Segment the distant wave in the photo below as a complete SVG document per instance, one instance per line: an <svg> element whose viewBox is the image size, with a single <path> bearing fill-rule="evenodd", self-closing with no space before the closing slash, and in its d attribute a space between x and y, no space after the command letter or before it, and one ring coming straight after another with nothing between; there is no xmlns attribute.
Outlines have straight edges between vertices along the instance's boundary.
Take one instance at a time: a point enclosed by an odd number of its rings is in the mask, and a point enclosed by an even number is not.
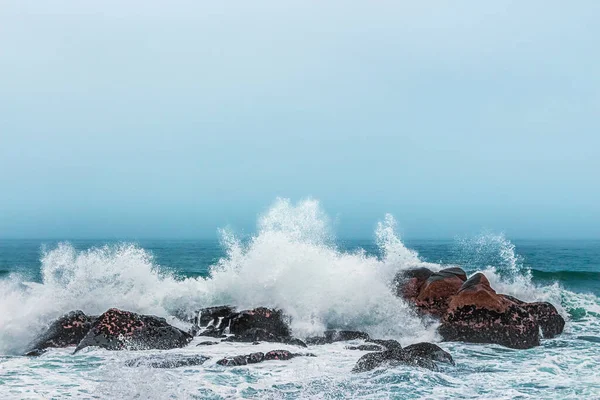
<svg viewBox="0 0 600 400"><path fill-rule="evenodd" d="M557 281L565 282L584 281L600 281L600 272L586 271L572 271L567 270L553 271L543 271L535 269L531 269L532 277L533 275L534 280Z"/></svg>

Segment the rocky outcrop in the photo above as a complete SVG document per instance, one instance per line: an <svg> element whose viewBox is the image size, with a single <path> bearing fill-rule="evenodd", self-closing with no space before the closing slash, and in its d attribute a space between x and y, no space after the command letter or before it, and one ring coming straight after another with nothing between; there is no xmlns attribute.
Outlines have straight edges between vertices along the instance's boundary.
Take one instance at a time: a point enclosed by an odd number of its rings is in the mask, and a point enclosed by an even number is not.
<svg viewBox="0 0 600 400"><path fill-rule="evenodd" d="M438 346L430 343L420 343L403 349L397 341L393 340L374 340L373 342L380 344L386 348L383 351L370 353L363 355L358 361L352 371L355 372L363 372L372 370L385 365L393 366L398 365L405 365L425 368L433 370L439 369L435 361L454 364L452 357Z"/></svg>
<svg viewBox="0 0 600 400"><path fill-rule="evenodd" d="M215 307L210 307L199 310L195 321L198 326L218 326L222 325L227 326L229 325L229 320L237 314L235 307L229 306L217 306Z"/></svg>
<svg viewBox="0 0 600 400"><path fill-rule="evenodd" d="M281 310L275 310L263 307L262 307L251 310L242 311L232 318L229 327L230 333L236 335L241 335L251 329L261 329L274 335L280 337L290 336L290 330L283 314Z"/></svg>
<svg viewBox="0 0 600 400"><path fill-rule="evenodd" d="M110 350L118 350L127 349L131 350L164 349L178 348L187 345L192 339L191 335L179 329L168 324L165 319L154 316L142 315L112 308L107 311L95 320L88 332L76 348L75 352L90 346L95 346Z"/></svg>
<svg viewBox="0 0 600 400"><path fill-rule="evenodd" d="M467 279L466 274L461 268L452 268L444 269L429 276L420 288L419 293L414 301L417 307L425 313L437 316L441 316L445 314L448 308L448 305L452 297L457 294L463 284Z"/></svg>
<svg viewBox="0 0 600 400"><path fill-rule="evenodd" d="M430 343L424 342L413 344L404 348L405 353L406 352L409 359L413 359L418 357L448 364L455 365L455 363L452 357L449 353L445 351L437 345Z"/></svg>
<svg viewBox="0 0 600 400"><path fill-rule="evenodd" d="M486 277L482 273L477 273L464 283L458 293L450 301L448 311L442 318L439 332L445 340L479 343L496 343L507 347L524 349L539 345L539 326L536 319L525 309L508 298L497 294L491 287Z"/></svg>
<svg viewBox="0 0 600 400"><path fill-rule="evenodd" d="M314 357L314 354L304 354L292 353L286 350L274 350L266 353L258 352L246 355L224 358L216 362L218 365L227 366L239 366L258 363L271 360L288 360L300 356L309 356Z"/></svg>
<svg viewBox="0 0 600 400"><path fill-rule="evenodd" d="M209 357L198 355L187 356L183 355L179 355L163 354L164 355L151 356L136 358L125 362L125 365L131 367L167 368L175 368L201 365L210 358Z"/></svg>
<svg viewBox="0 0 600 400"><path fill-rule="evenodd" d="M418 297L422 286L433 273L432 271L423 267L421 268L415 268L403 271L397 274L393 283L396 289L396 296L413 301Z"/></svg>
<svg viewBox="0 0 600 400"><path fill-rule="evenodd" d="M555 307L551 303L545 302L541 302L527 303L508 295L504 295L504 297L514 302L530 313L536 320L541 328L543 337L546 338L553 338L563 332L565 324L564 318L560 315Z"/></svg>
<svg viewBox="0 0 600 400"><path fill-rule="evenodd" d="M418 268L401 272L395 277L396 293L415 306L415 309L424 314L440 318L441 322L439 332L445 340L465 341L479 343L494 343L514 348L529 348L539 344L539 330L541 329L544 338L551 338L563 332L565 321L552 304L546 302L534 303L527 303L513 297L496 293L491 287L486 277L480 273L473 275L468 281L465 271L454 266L435 273L425 268Z"/></svg>
<svg viewBox="0 0 600 400"><path fill-rule="evenodd" d="M258 328L251 328L238 335L231 336L222 340L225 342L243 342L252 343L264 341L267 342L274 342L300 346L301 347L306 347L305 343L299 339L288 336L279 336L275 334L264 329Z"/></svg>
<svg viewBox="0 0 600 400"><path fill-rule="evenodd" d="M45 332L29 346L26 355L41 355L46 348L61 348L71 346L77 346L89 331L96 317L90 317L81 311L77 310L64 315L53 322Z"/></svg>

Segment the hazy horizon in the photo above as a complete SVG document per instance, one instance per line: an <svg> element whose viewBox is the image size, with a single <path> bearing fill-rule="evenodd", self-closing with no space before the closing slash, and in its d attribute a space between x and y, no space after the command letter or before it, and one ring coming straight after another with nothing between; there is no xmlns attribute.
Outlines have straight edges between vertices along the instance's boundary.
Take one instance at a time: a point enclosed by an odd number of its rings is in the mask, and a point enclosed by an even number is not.
<svg viewBox="0 0 600 400"><path fill-rule="evenodd" d="M477 235L483 231L502 232L512 239L600 239L600 101L599 2L583 1L565 6L563 2L443 2L435 4L344 2L319 3L312 1L232 3L173 1L83 3L70 0L48 3L8 0L0 12L0 238L175 238L217 238L217 228L229 226L237 232L253 233L257 219L279 196L296 201L309 197L319 200L339 238L372 238L376 223L389 213L396 217L400 234L408 240Z"/></svg>

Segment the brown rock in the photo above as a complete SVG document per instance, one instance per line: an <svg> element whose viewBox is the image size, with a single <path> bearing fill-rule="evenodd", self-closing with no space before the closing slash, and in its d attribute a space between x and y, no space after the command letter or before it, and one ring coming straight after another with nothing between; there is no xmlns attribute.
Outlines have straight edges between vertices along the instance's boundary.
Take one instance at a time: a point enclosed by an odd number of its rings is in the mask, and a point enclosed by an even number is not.
<svg viewBox="0 0 600 400"><path fill-rule="evenodd" d="M446 341L461 341L477 343L494 343L513 348L529 348L539 345L539 325L535 317L523 307L505 296L497 294L491 287L487 278L482 273L477 273L464 283L457 294L449 302L447 313L442 318L439 332Z"/></svg>
<svg viewBox="0 0 600 400"><path fill-rule="evenodd" d="M458 293L463 284L466 280L466 274L462 269L454 267L442 270L430 276L421 287L418 295L415 300L415 304L423 311L432 315L441 316L445 314L452 296Z"/></svg>

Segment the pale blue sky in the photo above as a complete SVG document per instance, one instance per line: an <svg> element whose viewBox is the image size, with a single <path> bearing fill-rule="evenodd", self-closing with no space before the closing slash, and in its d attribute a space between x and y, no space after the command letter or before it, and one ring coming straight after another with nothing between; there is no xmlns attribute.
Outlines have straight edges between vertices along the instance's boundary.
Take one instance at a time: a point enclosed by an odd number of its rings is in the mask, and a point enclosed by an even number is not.
<svg viewBox="0 0 600 400"><path fill-rule="evenodd" d="M405 237L450 237L488 230L505 232L510 237L600 237L600 2L596 1L237 1L54 1L0 0L0 237L72 238L83 237L216 237L216 227L228 225L247 232L255 226L256 214L265 210L277 196L299 199L309 196L319 199L336 224L339 236L369 238L377 221L388 211L396 216Z"/></svg>

